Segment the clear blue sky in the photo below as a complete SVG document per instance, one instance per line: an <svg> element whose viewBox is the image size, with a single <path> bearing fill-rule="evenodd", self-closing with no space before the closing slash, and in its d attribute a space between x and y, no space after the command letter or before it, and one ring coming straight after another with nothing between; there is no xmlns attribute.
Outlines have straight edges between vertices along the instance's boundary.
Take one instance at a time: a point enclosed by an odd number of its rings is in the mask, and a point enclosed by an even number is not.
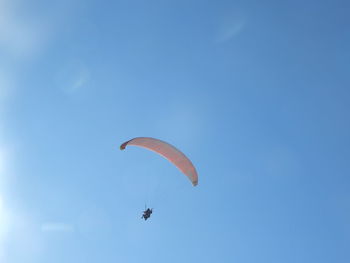
<svg viewBox="0 0 350 263"><path fill-rule="evenodd" d="M0 261L8 263L145 262L296 263L350 263L350 121L350 31L349 0L290 1L158 0L126 0L108 1L80 0L50 1L0 0ZM194 188L176 168L155 153L133 147L121 152L118 145L136 136L155 137L172 143L191 158L199 173L199 186ZM147 222L140 219L145 203L156 210Z"/></svg>

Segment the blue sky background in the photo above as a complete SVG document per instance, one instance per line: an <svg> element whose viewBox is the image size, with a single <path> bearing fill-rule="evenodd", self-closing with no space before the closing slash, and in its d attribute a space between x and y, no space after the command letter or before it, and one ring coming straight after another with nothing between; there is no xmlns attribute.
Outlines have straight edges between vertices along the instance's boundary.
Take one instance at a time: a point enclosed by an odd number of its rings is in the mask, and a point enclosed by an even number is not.
<svg viewBox="0 0 350 263"><path fill-rule="evenodd" d="M48 1L0 0L0 261L9 263L74 262L210 262L269 263L350 262L350 222L349 161L350 59L349 2L344 0L297 1L131 0L107 1L82 0ZM131 147L121 153L118 145L135 136L151 136L170 142L188 155L196 166L199 174L199 185L195 189L176 168L154 153ZM151 219L145 223L140 218L145 203L155 209Z"/></svg>

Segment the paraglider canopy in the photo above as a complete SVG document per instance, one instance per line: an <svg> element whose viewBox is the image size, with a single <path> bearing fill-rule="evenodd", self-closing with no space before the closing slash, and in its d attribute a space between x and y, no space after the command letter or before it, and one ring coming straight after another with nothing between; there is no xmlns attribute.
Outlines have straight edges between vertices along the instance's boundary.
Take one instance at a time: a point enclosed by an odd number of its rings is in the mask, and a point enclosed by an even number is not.
<svg viewBox="0 0 350 263"><path fill-rule="evenodd" d="M142 147L148 149L157 153L164 157L172 163L184 174L185 174L195 187L198 183L198 176L195 168L191 161L180 151L176 148L168 143L165 142L158 139L147 137L137 137L126 142L121 145L119 149L123 150L130 145Z"/></svg>

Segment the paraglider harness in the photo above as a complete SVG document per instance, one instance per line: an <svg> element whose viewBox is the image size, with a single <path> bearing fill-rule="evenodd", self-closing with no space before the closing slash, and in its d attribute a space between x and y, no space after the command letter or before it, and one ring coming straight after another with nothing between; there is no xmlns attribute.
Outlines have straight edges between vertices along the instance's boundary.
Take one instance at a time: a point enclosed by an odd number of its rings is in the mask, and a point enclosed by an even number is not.
<svg viewBox="0 0 350 263"><path fill-rule="evenodd" d="M141 218L144 218L142 219L147 220L151 215L153 211L152 210L154 209L147 208L144 212L143 210L143 214Z"/></svg>

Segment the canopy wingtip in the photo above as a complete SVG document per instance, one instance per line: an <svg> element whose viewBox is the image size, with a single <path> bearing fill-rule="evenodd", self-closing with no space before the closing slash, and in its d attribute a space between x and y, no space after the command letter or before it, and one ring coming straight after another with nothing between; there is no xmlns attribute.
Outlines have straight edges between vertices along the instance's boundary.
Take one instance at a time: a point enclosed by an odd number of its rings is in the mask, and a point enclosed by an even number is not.
<svg viewBox="0 0 350 263"><path fill-rule="evenodd" d="M124 150L129 142L130 142L130 140L126 142L124 142L124 143L120 145L120 150Z"/></svg>
<svg viewBox="0 0 350 263"><path fill-rule="evenodd" d="M121 145L120 146L120 150L124 150L126 146L125 143Z"/></svg>

